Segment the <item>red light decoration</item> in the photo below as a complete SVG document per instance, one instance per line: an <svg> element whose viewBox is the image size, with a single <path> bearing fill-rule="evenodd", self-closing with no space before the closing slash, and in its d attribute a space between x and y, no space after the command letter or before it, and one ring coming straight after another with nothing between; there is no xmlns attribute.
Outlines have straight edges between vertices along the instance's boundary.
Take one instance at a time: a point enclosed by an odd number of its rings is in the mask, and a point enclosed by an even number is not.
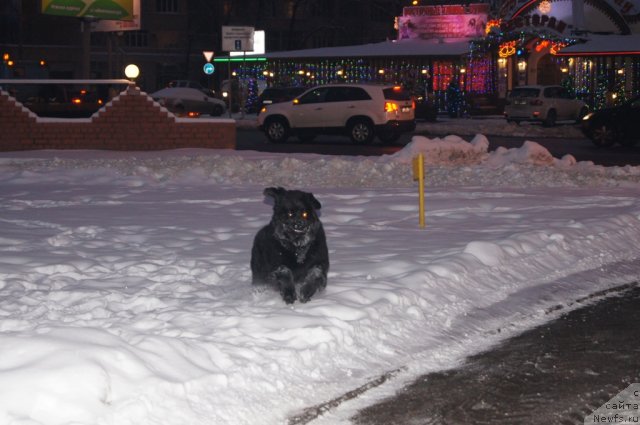
<svg viewBox="0 0 640 425"><path fill-rule="evenodd" d="M488 20L488 21L485 27L485 33L488 34L490 33L493 28L500 28L502 21L501 19L491 19L493 20Z"/></svg>
<svg viewBox="0 0 640 425"><path fill-rule="evenodd" d="M551 43L550 53L553 55L557 55L560 50L565 47L568 46L568 43L562 42L555 42Z"/></svg>
<svg viewBox="0 0 640 425"><path fill-rule="evenodd" d="M542 40L536 45L535 50L536 52L540 52L551 45L551 42L548 40Z"/></svg>

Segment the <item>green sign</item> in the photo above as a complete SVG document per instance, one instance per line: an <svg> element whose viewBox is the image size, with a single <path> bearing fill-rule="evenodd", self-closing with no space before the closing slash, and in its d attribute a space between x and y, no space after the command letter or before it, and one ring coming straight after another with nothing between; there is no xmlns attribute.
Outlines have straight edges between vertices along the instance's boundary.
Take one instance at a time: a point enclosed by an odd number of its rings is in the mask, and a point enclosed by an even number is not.
<svg viewBox="0 0 640 425"><path fill-rule="evenodd" d="M112 20L133 20L133 0L42 0L42 13L61 16L82 17Z"/></svg>

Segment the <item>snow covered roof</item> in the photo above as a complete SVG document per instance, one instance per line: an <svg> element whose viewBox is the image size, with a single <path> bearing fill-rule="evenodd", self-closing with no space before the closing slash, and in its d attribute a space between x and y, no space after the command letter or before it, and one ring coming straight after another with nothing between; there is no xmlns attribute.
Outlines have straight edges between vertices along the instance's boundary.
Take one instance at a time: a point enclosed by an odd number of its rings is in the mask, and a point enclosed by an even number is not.
<svg viewBox="0 0 640 425"><path fill-rule="evenodd" d="M632 34L630 35L591 35L589 40L585 41L584 43L578 44L564 48L559 52L559 56L575 56L580 55L584 56L607 55L640 55L640 34Z"/></svg>
<svg viewBox="0 0 640 425"><path fill-rule="evenodd" d="M271 52L259 55L268 59L291 58L317 58L340 57L382 57L405 56L460 56L468 53L471 39L440 39L418 40L414 39L410 40L388 41L359 45L332 47L287 51ZM258 56L247 54L247 57Z"/></svg>

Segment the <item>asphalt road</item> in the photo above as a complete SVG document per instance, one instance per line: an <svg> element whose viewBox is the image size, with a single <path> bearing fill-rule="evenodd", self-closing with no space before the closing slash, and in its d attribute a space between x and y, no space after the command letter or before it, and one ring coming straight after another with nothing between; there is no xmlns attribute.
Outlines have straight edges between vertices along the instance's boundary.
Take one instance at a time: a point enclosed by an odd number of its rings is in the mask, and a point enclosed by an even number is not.
<svg viewBox="0 0 640 425"><path fill-rule="evenodd" d="M318 136L314 142L305 144L299 142L294 138L283 144L275 144L269 143L263 133L255 129L241 129L237 131L237 150L253 150L267 152L294 153L313 153L329 155L352 155L375 156L395 153L410 141L413 134L405 134L395 143L391 145L383 145L379 143L364 146L354 145L345 137L333 136ZM616 146L612 148L596 148L589 139L547 138L536 137L535 141L548 149L554 157L559 158L567 154L571 154L579 161L591 161L598 165L611 166L640 165L640 145L629 147ZM508 148L521 147L527 137L511 137L486 135L490 143L489 149L494 150L501 146Z"/></svg>
<svg viewBox="0 0 640 425"><path fill-rule="evenodd" d="M423 376L402 390L394 397L365 409L351 420L357 425L434 424L478 425L535 424L583 424L586 417L593 421L593 412L630 385L640 381L640 286L636 282L616 289L599 302L572 311L551 322L535 328L505 342L492 350L469 358L463 367ZM614 415L623 412L614 411L602 423L620 423ZM634 421L626 423L640 423L640 410L636 410Z"/></svg>

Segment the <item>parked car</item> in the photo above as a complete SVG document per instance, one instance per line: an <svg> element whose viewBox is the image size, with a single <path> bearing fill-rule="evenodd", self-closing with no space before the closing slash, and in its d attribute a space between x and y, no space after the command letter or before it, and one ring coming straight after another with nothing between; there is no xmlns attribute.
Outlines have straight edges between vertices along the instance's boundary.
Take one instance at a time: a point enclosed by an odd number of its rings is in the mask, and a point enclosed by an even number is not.
<svg viewBox="0 0 640 425"><path fill-rule="evenodd" d="M342 134L348 136L354 143L371 143L376 135L382 142L391 142L397 140L401 134L415 129L415 106L410 93L398 86L366 84L328 84L309 89L292 101L263 106L258 116L259 127L272 143L285 142L292 133L303 141L312 141L317 134Z"/></svg>
<svg viewBox="0 0 640 425"><path fill-rule="evenodd" d="M195 116L204 115L219 116L223 114L226 109L225 102L205 93L198 89L183 87L172 87L165 88L150 94L152 98L173 113L179 116Z"/></svg>
<svg viewBox="0 0 640 425"><path fill-rule="evenodd" d="M173 80L168 83L167 87L176 88L193 88L201 91L209 95L215 96L215 91L211 89L204 87L200 83L188 80Z"/></svg>
<svg viewBox="0 0 640 425"><path fill-rule="evenodd" d="M554 85L550 86L533 85L531 86L522 86L514 88L508 96L506 105L504 109L504 115L507 122L536 121L541 122L547 126L554 126L557 121L568 120L572 120L578 123L588 112L588 108L584 102L574 98L566 88Z"/></svg>
<svg viewBox="0 0 640 425"><path fill-rule="evenodd" d="M249 110L249 112L259 112L264 105L279 103L288 101L293 99L307 90L307 87L268 87L257 98L255 104Z"/></svg>
<svg viewBox="0 0 640 425"><path fill-rule="evenodd" d="M412 92L413 99L415 103L415 118L428 121L433 122L437 121L438 110L434 102L433 97L429 95L426 91L417 89Z"/></svg>
<svg viewBox="0 0 640 425"><path fill-rule="evenodd" d="M640 95L631 100L614 107L607 108L587 114L582 121L582 130L585 135L592 140L596 146L601 146L608 147L613 145L617 142L624 146L632 146L640 141Z"/></svg>

